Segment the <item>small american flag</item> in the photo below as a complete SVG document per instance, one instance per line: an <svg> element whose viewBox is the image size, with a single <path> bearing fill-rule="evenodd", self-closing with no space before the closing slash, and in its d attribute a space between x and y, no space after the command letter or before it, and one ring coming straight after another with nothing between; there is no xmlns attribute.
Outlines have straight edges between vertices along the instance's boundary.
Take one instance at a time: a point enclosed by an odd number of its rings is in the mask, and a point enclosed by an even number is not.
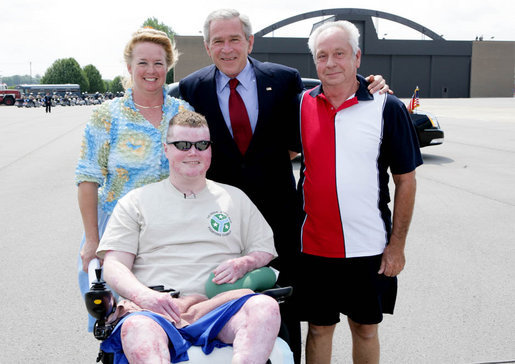
<svg viewBox="0 0 515 364"><path fill-rule="evenodd" d="M411 114L413 112L415 108L419 107L420 104L419 99L419 89L417 85L415 90L408 106L408 110Z"/></svg>

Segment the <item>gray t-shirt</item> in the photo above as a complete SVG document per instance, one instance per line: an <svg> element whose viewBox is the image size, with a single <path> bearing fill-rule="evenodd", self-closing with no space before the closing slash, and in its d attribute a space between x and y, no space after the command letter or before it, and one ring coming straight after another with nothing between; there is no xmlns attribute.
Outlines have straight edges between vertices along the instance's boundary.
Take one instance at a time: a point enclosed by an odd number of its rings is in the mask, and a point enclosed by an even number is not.
<svg viewBox="0 0 515 364"><path fill-rule="evenodd" d="M102 258L108 250L128 252L136 256L132 270L139 281L148 286L161 285L181 291L182 294L205 293L204 287L210 273L222 262L258 251L278 256L274 247L272 230L257 208L243 192L235 187L207 180L207 186L193 198L187 198L170 183L169 178L131 191L118 202L110 219L96 254Z"/></svg>

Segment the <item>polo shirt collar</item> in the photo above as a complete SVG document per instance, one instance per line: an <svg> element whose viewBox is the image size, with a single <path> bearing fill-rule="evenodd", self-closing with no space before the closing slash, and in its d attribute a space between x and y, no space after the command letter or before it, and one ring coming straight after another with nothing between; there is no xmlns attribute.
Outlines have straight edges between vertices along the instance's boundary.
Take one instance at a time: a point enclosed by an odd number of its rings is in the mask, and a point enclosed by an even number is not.
<svg viewBox="0 0 515 364"><path fill-rule="evenodd" d="M357 92L356 90L355 96L357 97L358 101L368 101L373 100L373 95L370 94L368 90L368 84L364 77L360 76L362 75L357 75L357 81L359 82L359 86ZM309 94L313 97L316 97L323 94L323 89L322 85L320 85L312 90Z"/></svg>

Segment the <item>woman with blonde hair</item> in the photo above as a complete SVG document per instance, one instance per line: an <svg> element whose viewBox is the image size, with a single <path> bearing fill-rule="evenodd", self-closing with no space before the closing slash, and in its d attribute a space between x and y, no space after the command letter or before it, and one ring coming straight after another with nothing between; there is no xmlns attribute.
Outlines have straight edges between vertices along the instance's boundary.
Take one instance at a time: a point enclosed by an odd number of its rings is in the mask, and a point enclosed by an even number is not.
<svg viewBox="0 0 515 364"><path fill-rule="evenodd" d="M174 45L165 33L151 28L141 28L135 32L125 48L124 57L130 77L124 83L126 91L124 96L105 103L95 110L85 129L80 155L76 171L76 183L78 187L78 201L84 227L84 234L80 249L80 256L78 260L79 284L82 295L89 290L87 270L89 262L94 258L97 247L108 220L118 200L131 190L149 183L160 181L169 175L169 167L163 148L169 119L184 109L193 109L186 102L168 96L165 84L167 72L175 65L178 55ZM92 330L94 320L90 316L88 330Z"/></svg>

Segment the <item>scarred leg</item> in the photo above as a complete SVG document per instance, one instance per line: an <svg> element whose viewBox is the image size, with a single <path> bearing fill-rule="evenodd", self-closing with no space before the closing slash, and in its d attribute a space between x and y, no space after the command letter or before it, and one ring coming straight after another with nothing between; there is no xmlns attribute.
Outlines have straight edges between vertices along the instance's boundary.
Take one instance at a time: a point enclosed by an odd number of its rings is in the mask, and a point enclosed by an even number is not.
<svg viewBox="0 0 515 364"><path fill-rule="evenodd" d="M167 335L160 325L150 318L140 315L134 315L126 320L123 324L121 330L121 337L123 350L130 364L131 363L142 363L153 364L170 363L170 355L168 345L169 343Z"/></svg>
<svg viewBox="0 0 515 364"><path fill-rule="evenodd" d="M221 341L233 344L233 364L262 364L266 363L272 351L280 326L281 321L278 303L272 298L265 295L258 295L250 298L243 306L222 329L218 336Z"/></svg>

